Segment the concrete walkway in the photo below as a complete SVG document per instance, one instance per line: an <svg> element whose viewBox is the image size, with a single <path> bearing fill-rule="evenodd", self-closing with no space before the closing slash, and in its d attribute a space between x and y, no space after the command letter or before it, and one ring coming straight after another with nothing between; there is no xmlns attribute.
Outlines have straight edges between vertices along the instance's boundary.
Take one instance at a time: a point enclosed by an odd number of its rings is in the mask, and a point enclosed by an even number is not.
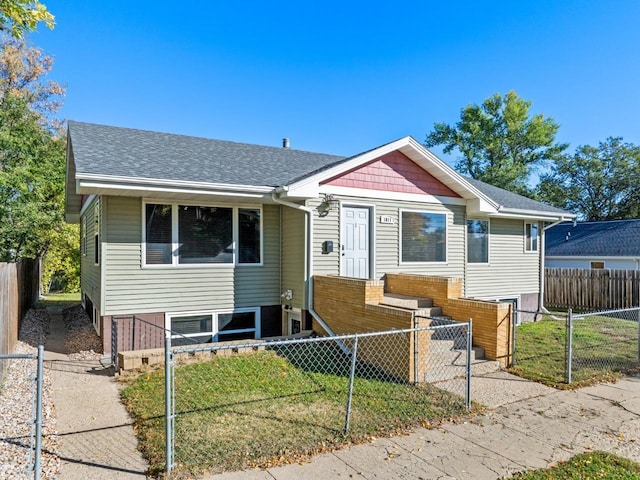
<svg viewBox="0 0 640 480"><path fill-rule="evenodd" d="M58 480L129 479L144 479L148 467L137 450L130 418L119 401L118 389L113 379L111 369L106 369L96 360L70 360L64 346L64 325L61 313L51 311L51 327L45 346L45 365L51 376L53 401L57 415L57 428L60 440L61 471Z"/></svg>
<svg viewBox="0 0 640 480"><path fill-rule="evenodd" d="M308 463L273 468L221 474L207 477L211 480L275 480L376 479L480 479L495 480L523 470L545 467L583 452L597 449L611 452L640 462L640 377L626 378L615 384L600 385L575 391L556 390L501 372L473 379L475 399L493 406L486 414L462 423L447 423L436 429L421 429L409 435L377 440L370 444L355 446L315 457Z"/></svg>

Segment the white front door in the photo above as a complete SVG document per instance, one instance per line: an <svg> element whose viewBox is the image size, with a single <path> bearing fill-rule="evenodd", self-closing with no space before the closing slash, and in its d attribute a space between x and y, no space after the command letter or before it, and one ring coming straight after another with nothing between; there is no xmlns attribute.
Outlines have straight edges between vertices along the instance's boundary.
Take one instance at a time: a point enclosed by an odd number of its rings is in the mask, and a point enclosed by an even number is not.
<svg viewBox="0 0 640 480"><path fill-rule="evenodd" d="M370 212L369 208L357 207L342 207L342 243L341 250L342 254L341 271L341 275L350 277L363 278L369 278L370 258L370 226L369 222Z"/></svg>

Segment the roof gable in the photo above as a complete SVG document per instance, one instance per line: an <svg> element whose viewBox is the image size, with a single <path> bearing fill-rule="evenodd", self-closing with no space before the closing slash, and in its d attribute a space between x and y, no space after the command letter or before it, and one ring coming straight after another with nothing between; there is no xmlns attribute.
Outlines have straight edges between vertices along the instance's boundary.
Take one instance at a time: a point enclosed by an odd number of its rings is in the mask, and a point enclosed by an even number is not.
<svg viewBox="0 0 640 480"><path fill-rule="evenodd" d="M393 151L343 173L321 182L320 185L326 185L375 190L391 192L421 194L459 198L458 194L415 163L400 151Z"/></svg>

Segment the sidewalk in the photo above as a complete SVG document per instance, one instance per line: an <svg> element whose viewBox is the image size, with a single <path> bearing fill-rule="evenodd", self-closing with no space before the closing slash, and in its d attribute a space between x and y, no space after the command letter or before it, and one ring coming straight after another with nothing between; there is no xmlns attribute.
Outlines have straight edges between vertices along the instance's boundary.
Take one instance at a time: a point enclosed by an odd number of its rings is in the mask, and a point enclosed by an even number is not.
<svg viewBox="0 0 640 480"><path fill-rule="evenodd" d="M605 450L640 462L640 377L628 377L615 384L599 385L574 391L556 390L501 372L473 379L476 401L482 401L478 392L483 392L486 404L493 406L486 414L460 424L447 423L433 430L421 429L407 436L379 439L370 444L355 446L315 457L305 464L297 464L268 469L229 473L211 476L209 480L271 480L386 479L478 479L495 480L522 470L544 467L588 450Z"/></svg>
<svg viewBox="0 0 640 480"><path fill-rule="evenodd" d="M119 401L118 390L114 382L111 369L105 369L98 360L71 360L67 354L64 345L64 325L61 313L50 311L51 325L45 346L45 368L50 370L53 400L57 415L57 427L60 443L61 470L58 480L131 479L144 479L147 466L137 449L130 418Z"/></svg>

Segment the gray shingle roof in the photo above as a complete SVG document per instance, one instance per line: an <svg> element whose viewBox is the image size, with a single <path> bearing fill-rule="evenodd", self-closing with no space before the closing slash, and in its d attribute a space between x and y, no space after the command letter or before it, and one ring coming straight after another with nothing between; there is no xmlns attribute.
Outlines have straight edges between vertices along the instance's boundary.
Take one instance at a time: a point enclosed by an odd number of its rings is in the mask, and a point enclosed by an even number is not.
<svg viewBox="0 0 640 480"><path fill-rule="evenodd" d="M464 178L485 195L504 207L511 209L537 211L570 215L570 213L562 209L548 205L514 193L468 177Z"/></svg>
<svg viewBox="0 0 640 480"><path fill-rule="evenodd" d="M344 160L344 157L282 148L262 146L179 135L69 121L69 137L73 150L76 172L103 175L242 185L271 186L275 187L285 185L314 171Z"/></svg>
<svg viewBox="0 0 640 480"><path fill-rule="evenodd" d="M69 139L73 154L77 175L88 174L205 183L275 187L289 185L350 159L345 157L275 147L263 146L142 130L68 121ZM469 182L485 195L506 208L564 214L569 213L476 180L466 178Z"/></svg>
<svg viewBox="0 0 640 480"><path fill-rule="evenodd" d="M615 256L640 256L640 219L627 220L584 222L577 223L575 227L570 223L563 223L547 229L545 255L550 256L594 256L598 257Z"/></svg>

